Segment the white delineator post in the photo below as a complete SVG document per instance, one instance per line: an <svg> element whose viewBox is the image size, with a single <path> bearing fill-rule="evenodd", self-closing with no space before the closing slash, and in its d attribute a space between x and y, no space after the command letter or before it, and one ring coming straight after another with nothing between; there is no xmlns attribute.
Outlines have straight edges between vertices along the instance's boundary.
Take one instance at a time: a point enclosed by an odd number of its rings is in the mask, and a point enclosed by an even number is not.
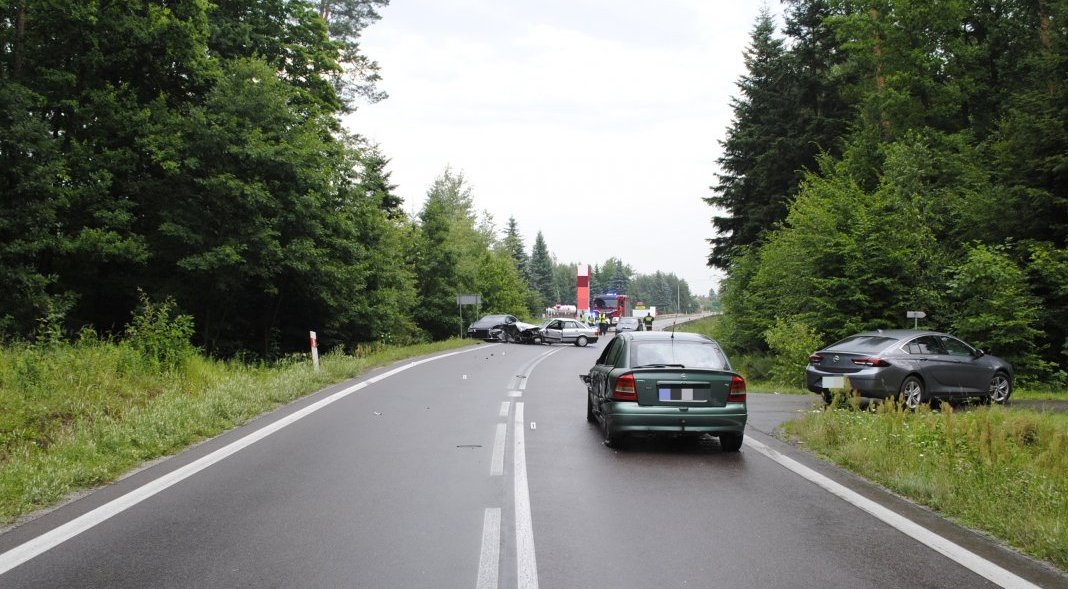
<svg viewBox="0 0 1068 589"><path fill-rule="evenodd" d="M319 369L319 358L318 354L317 345L316 332L310 330L309 334L310 340L310 345L314 368L317 372Z"/></svg>

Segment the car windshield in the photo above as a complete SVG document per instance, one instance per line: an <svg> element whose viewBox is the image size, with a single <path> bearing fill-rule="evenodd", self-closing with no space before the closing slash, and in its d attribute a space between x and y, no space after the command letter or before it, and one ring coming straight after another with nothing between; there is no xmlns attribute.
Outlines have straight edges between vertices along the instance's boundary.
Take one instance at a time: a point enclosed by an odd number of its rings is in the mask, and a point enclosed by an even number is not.
<svg viewBox="0 0 1068 589"><path fill-rule="evenodd" d="M730 370L729 365L725 356L716 344L709 342L679 341L671 339L652 341L635 341L632 345L632 366L636 368L645 366L672 365L688 368L704 368L720 370Z"/></svg>
<svg viewBox="0 0 1068 589"><path fill-rule="evenodd" d="M875 353L883 350L898 340L892 337L872 335L856 335L844 339L826 348L827 352L845 352L868 353Z"/></svg>

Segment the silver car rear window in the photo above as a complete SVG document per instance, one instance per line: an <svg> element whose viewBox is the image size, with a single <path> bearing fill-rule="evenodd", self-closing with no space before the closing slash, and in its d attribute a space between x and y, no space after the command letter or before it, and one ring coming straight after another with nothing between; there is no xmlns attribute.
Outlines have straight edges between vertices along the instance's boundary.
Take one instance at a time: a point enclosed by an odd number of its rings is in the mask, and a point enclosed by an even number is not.
<svg viewBox="0 0 1068 589"><path fill-rule="evenodd" d="M868 335L858 335L846 338L826 348L827 352L843 352L874 353L883 350L898 340L892 337Z"/></svg>
<svg viewBox="0 0 1068 589"><path fill-rule="evenodd" d="M647 365L668 364L682 365L687 368L704 368L720 370L730 370L729 364L724 354L716 344L701 342L686 342L671 340L662 340L658 341L636 342L632 344L631 367L639 367Z"/></svg>

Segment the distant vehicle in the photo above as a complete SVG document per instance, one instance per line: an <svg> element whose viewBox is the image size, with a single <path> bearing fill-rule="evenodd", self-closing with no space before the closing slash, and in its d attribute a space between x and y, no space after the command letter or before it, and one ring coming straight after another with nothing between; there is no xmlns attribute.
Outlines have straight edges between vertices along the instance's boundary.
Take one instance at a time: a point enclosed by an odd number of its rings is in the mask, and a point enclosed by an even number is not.
<svg viewBox="0 0 1068 589"><path fill-rule="evenodd" d="M591 307L598 315L607 315L613 325L618 322L619 318L624 317L628 315L628 296L624 294L618 294L613 292L603 293L592 298Z"/></svg>
<svg viewBox="0 0 1068 589"><path fill-rule="evenodd" d="M577 313L579 309L574 305L555 304L557 305L545 308L545 317L574 317Z"/></svg>
<svg viewBox="0 0 1068 589"><path fill-rule="evenodd" d="M629 331L643 331L644 327L641 321L636 317L626 317L620 318L615 328L618 333Z"/></svg>
<svg viewBox="0 0 1068 589"><path fill-rule="evenodd" d="M732 369L726 356L717 342L699 334L660 332L625 332L612 339L588 373L580 376L587 388L587 422L600 425L607 447L618 447L625 436L638 434L698 437L708 434L718 437L723 450L734 453L741 448L747 416L746 381Z"/></svg>
<svg viewBox="0 0 1068 589"><path fill-rule="evenodd" d="M500 314L485 315L485 316L469 325L467 332L468 337L480 339L487 341L506 341L509 337L504 330L504 326L514 324L518 321L516 317L512 315Z"/></svg>
<svg viewBox="0 0 1068 589"><path fill-rule="evenodd" d="M913 409L934 399L980 398L984 401L1001 404L1008 400L1013 390L1013 367L1007 362L973 347L954 336L938 332L911 330L880 330L855 334L812 354L806 369L806 382L809 390L820 394L827 403L831 403L833 390L840 389L858 392L862 397L889 398L899 395L906 406Z"/></svg>

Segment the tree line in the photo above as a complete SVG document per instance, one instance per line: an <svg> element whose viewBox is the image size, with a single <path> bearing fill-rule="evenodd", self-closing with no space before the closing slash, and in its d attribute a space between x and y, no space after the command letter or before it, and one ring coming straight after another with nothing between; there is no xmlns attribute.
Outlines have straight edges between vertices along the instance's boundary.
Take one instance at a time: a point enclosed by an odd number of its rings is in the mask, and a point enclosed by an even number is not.
<svg viewBox="0 0 1068 589"><path fill-rule="evenodd" d="M322 347L351 346L369 342L405 343L459 334L456 295L481 293L484 309L536 318L546 305L574 300L574 271L553 259L540 232L528 255L513 218L501 233L487 214L478 212L464 174L446 168L428 189L426 203L410 216L390 179L388 155L339 122L362 101L382 100L378 65L360 51L360 37L389 0L56 0L48 2L0 0L0 335L6 342L91 327L103 334L122 335L137 308L162 304L193 319L195 342L211 354L272 358L307 346L307 331L316 330Z"/></svg>
<svg viewBox="0 0 1068 589"><path fill-rule="evenodd" d="M717 181L707 202L715 208L709 265L728 272L720 292L725 312L719 337L734 350L747 353L778 352L790 341L815 347L862 329L912 327L906 311L925 311L921 327L949 330L1014 362L1023 379L1064 383L1068 336L1068 67L1068 1L1056 0L785 0L785 23L780 33L767 10L758 17L745 53L746 74L738 81L733 120L722 145Z"/></svg>

